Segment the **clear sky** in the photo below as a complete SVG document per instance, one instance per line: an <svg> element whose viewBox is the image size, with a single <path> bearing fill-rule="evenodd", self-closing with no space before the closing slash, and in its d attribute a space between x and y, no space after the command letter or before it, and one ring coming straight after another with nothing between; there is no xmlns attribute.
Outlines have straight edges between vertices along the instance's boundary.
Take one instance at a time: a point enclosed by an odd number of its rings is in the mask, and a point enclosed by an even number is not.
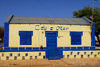
<svg viewBox="0 0 100 67"><path fill-rule="evenodd" d="M0 0L0 26L3 26L5 21L8 17L10 14L14 14L16 16L24 16L39 17L73 17L73 13L71 12L76 11L83 8L83 7L88 6L92 7L92 4L93 0ZM100 0L97 0L96 4L95 2L95 7L100 7Z"/></svg>

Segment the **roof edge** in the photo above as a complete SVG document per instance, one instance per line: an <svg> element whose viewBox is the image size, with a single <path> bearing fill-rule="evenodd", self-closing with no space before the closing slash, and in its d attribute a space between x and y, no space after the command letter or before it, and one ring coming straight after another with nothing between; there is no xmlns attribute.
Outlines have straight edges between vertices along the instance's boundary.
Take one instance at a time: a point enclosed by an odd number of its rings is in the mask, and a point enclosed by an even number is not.
<svg viewBox="0 0 100 67"><path fill-rule="evenodd" d="M12 13L11 16L10 14L5 22L7 23L11 23L10 22L14 16Z"/></svg>
<svg viewBox="0 0 100 67"><path fill-rule="evenodd" d="M84 16L81 18L86 21L92 25L93 25L93 22Z"/></svg>

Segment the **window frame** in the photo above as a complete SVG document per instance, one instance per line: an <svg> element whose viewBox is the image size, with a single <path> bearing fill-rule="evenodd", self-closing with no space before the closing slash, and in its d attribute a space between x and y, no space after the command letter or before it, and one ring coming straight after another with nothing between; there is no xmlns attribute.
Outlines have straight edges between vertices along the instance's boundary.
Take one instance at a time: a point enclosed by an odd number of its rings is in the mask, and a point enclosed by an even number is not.
<svg viewBox="0 0 100 67"><path fill-rule="evenodd" d="M80 32L72 31L70 32L71 40L71 45L81 45L82 43L82 38L83 32Z"/></svg>
<svg viewBox="0 0 100 67"><path fill-rule="evenodd" d="M32 41L33 31L19 31L20 41L20 45L32 45Z"/></svg>

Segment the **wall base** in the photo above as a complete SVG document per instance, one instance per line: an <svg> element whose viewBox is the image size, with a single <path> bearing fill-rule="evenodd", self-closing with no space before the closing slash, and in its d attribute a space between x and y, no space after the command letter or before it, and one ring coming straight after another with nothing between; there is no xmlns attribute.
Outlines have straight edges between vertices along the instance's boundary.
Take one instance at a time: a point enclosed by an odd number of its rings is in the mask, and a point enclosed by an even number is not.
<svg viewBox="0 0 100 67"><path fill-rule="evenodd" d="M0 52L0 60L19 60L32 59L45 59L46 54L45 51L36 51L32 52ZM100 58L100 50L92 50L90 51L63 51L63 58Z"/></svg>
<svg viewBox="0 0 100 67"><path fill-rule="evenodd" d="M100 58L100 50L98 51L63 51L63 58Z"/></svg>
<svg viewBox="0 0 100 67"><path fill-rule="evenodd" d="M42 51L38 52L0 52L0 60L19 60L32 59L44 59L45 57L45 52L40 52Z"/></svg>

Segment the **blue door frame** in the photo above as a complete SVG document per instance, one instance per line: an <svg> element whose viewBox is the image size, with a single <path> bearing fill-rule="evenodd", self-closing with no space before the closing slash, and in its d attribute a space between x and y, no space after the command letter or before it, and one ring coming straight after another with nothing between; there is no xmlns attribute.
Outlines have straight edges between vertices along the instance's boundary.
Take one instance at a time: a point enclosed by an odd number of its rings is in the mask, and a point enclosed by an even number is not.
<svg viewBox="0 0 100 67"><path fill-rule="evenodd" d="M58 59L62 58L62 49L61 51L58 47L57 49L57 43L58 31L45 31L46 39L46 45L47 43L46 52L46 58L51 59Z"/></svg>

